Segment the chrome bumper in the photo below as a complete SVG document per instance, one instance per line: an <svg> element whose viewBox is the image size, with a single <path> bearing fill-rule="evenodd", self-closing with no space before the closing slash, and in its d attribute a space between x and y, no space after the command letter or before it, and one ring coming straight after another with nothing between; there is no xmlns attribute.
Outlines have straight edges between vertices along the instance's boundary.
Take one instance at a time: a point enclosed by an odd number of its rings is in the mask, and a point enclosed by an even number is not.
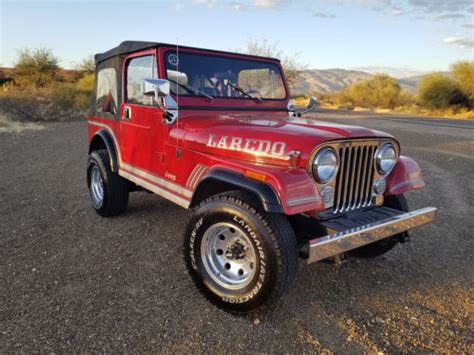
<svg viewBox="0 0 474 355"><path fill-rule="evenodd" d="M335 232L323 237L317 238L309 241L309 256L307 262L311 263L325 259L357 248L409 230L432 222L436 216L436 208L432 207L427 207L418 210L406 213L389 209L384 209L384 217L379 220L366 224L339 231L338 228L330 228L330 230ZM344 225L344 223L336 223L335 225Z"/></svg>

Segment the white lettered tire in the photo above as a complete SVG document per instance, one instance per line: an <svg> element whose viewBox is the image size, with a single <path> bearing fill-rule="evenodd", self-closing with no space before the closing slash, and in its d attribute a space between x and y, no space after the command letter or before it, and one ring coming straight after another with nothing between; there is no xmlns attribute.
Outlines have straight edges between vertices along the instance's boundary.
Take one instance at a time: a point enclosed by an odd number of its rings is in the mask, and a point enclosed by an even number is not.
<svg viewBox="0 0 474 355"><path fill-rule="evenodd" d="M186 264L194 282L202 294L215 305L228 311L240 313L250 312L271 305L281 297L295 279L298 260L297 246L295 235L285 215L265 213L258 202L252 195L239 191L235 191L214 196L204 201L196 207L185 234L184 253Z"/></svg>

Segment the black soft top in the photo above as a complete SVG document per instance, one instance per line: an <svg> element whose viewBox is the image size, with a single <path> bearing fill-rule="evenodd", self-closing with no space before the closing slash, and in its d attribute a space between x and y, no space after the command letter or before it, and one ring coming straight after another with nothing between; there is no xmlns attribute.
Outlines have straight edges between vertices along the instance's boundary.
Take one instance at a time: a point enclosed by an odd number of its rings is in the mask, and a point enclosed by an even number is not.
<svg viewBox="0 0 474 355"><path fill-rule="evenodd" d="M99 53L94 56L96 65L101 62L107 59L118 56L145 49L152 48L156 48L162 46L176 46L176 44L171 44L154 42L140 41L124 41L118 46L107 51L103 53ZM214 50L199 48L195 47L179 46L179 48L188 49L193 49L204 50L212 52L220 53L237 54L235 53L226 51ZM260 58L271 59L279 61L278 59L259 56L254 55L242 54L238 53L241 55L253 58Z"/></svg>

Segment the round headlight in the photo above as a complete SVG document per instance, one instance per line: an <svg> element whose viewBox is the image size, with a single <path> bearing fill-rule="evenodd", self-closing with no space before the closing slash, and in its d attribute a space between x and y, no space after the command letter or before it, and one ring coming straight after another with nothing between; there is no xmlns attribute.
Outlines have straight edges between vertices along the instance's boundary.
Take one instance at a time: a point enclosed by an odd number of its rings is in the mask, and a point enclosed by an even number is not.
<svg viewBox="0 0 474 355"><path fill-rule="evenodd" d="M318 183L325 184L331 181L335 176L337 172L338 166L338 157L335 151L331 147L327 147L320 150L316 155L314 159L313 164L312 171L313 169L313 175Z"/></svg>
<svg viewBox="0 0 474 355"><path fill-rule="evenodd" d="M389 173L395 165L396 161L396 151L392 143L387 143L381 147L378 151L376 157L376 161L377 169L380 174L385 175Z"/></svg>

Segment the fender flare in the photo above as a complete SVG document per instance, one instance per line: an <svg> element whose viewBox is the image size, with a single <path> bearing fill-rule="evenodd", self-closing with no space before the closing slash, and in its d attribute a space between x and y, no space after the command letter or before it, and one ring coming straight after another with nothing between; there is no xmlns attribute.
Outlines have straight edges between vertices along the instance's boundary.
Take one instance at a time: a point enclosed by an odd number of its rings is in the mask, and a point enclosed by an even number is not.
<svg viewBox="0 0 474 355"><path fill-rule="evenodd" d="M400 156L393 170L390 174L387 180L387 187L385 193L386 196L397 195L405 193L412 190L425 188L425 183L419 165L415 160L405 156Z"/></svg>
<svg viewBox="0 0 474 355"><path fill-rule="evenodd" d="M250 179L237 172L223 169L215 169L208 172L199 183L193 194L190 206L194 206L200 201L199 197L202 196L203 191L211 184L216 182L220 182L240 189L249 191L258 197L265 211L271 213L283 213L283 209L277 195L271 186L262 182Z"/></svg>
<svg viewBox="0 0 474 355"><path fill-rule="evenodd" d="M93 151L98 144L99 141L102 141L106 147L110 158L111 169L113 173L118 173L118 167L117 152L114 141L110 134L106 130L102 129L95 133L89 145L89 155Z"/></svg>

